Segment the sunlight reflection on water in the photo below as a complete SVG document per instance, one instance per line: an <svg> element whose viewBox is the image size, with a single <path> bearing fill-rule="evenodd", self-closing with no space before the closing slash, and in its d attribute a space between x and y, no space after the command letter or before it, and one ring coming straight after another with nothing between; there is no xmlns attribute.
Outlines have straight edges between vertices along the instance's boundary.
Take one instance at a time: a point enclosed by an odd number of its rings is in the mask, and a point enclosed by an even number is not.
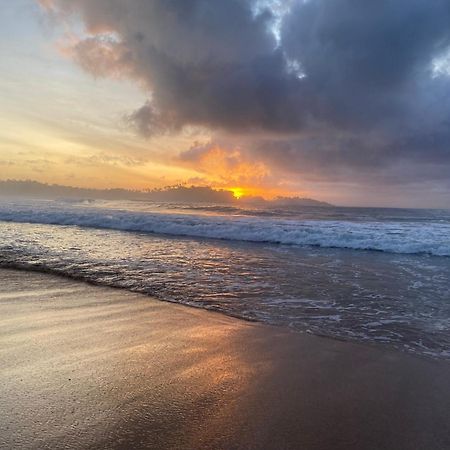
<svg viewBox="0 0 450 450"><path fill-rule="evenodd" d="M291 327L298 330L342 338L384 343L423 354L444 357L450 357L450 304L448 296L450 289L450 270L448 258L333 249L318 249L240 242L168 237L145 234L62 226L0 223L0 231L3 238L0 250L1 264L56 272L98 283L151 294L161 299L216 310L238 317Z"/></svg>

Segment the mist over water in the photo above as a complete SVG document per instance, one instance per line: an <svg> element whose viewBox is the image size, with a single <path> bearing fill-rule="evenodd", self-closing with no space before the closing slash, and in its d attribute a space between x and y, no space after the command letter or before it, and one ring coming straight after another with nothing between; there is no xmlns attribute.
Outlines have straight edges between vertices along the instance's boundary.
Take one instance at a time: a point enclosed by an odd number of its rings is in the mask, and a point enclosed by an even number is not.
<svg viewBox="0 0 450 450"><path fill-rule="evenodd" d="M294 210L261 210L212 205L185 205L90 201L72 202L5 202L0 203L0 265L53 272L105 285L124 288L153 295L161 299L219 311L239 317L290 327L296 330L345 339L380 343L424 355L450 359L450 213L445 211L344 208L305 208Z"/></svg>

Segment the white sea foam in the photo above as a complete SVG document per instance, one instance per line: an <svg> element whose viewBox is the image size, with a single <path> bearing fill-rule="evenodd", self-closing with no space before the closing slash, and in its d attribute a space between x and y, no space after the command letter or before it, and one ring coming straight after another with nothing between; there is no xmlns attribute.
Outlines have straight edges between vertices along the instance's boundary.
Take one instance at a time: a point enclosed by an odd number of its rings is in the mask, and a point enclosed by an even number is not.
<svg viewBox="0 0 450 450"><path fill-rule="evenodd" d="M359 222L331 220L291 220L262 217L224 216L212 216L197 214L179 214L133 211L65 205L58 203L45 202L29 203L12 203L4 202L0 207L0 220L12 222L65 225L193 237L292 245L365 250L372 250L403 254L426 254L442 256L450 256L450 224L438 222L374 221Z"/></svg>
<svg viewBox="0 0 450 450"><path fill-rule="evenodd" d="M40 202L13 204L2 202L0 206L0 222L0 267L5 267L50 272L100 284L149 294L163 300L181 303L222 312L230 315L342 339L382 343L420 354L447 359L450 346L449 324L450 258L351 250L308 248L300 250L294 245L245 244L192 238L175 239L137 232L117 232L107 229L139 230L231 239L261 240L302 245L309 244L358 248L370 246L385 250L390 246L397 252L404 252L414 246L421 251L436 250L438 242L443 249L448 230L434 220L361 220L360 215L354 220L333 220L277 219L273 217L215 216L198 213L187 215L147 211L154 206L128 205L79 206L58 202ZM411 212L415 217L422 212ZM51 223L68 225L44 225Z"/></svg>

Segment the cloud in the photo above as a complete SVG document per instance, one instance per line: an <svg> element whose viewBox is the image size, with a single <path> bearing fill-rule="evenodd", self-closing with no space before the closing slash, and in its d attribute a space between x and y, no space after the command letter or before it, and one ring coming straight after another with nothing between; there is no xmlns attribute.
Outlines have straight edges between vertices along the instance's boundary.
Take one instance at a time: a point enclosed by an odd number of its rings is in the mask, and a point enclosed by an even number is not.
<svg viewBox="0 0 450 450"><path fill-rule="evenodd" d="M286 18L282 31L282 44L289 58L300 61L302 69L307 75L309 83L316 97L320 97L321 109L317 116L341 127L346 125L353 129L356 124L371 126L385 122L386 118L398 120L408 116L408 112L417 99L412 90L429 88L433 81L429 74L434 57L446 51L450 44L450 4L444 0L383 0L376 2L348 0L314 0L306 2L298 2Z"/></svg>
<svg viewBox="0 0 450 450"><path fill-rule="evenodd" d="M126 76L138 81L147 91L148 99L142 107L126 118L142 135L177 132L189 125L208 128L217 141L226 138L231 157L237 147L241 157L310 180L330 179L393 184L445 178L444 172L450 169L450 80L448 66L450 43L450 2L443 0L294 0L287 2L271 0L59 0L45 0L45 7L57 17L79 15L86 28L87 36L74 47L75 60L84 68L97 76ZM198 152L191 149L182 159ZM203 164L203 159L199 157L195 164Z"/></svg>
<svg viewBox="0 0 450 450"><path fill-rule="evenodd" d="M93 166L91 167L112 166L118 166L133 167L140 166L147 161L145 158L138 158L124 155L120 156L104 153L94 154L87 156L71 156L65 159L66 164L77 165L82 167Z"/></svg>
<svg viewBox="0 0 450 450"><path fill-rule="evenodd" d="M73 58L83 69L96 77L102 77L125 78L133 75L131 58L132 58L131 52L121 43L109 36L100 35L79 40L64 48L63 51Z"/></svg>
<svg viewBox="0 0 450 450"><path fill-rule="evenodd" d="M127 124L141 135L147 138L154 136L156 134L160 134L173 131L175 132L180 130L181 126L176 119L177 118L164 117L157 110L152 102L147 101L143 106L129 114L125 115L124 119Z"/></svg>
<svg viewBox="0 0 450 450"><path fill-rule="evenodd" d="M230 0L226 2L219 0L153 0L145 2L137 0L54 0L48 8L65 19L69 13L78 13L84 21L89 36L75 45L74 52L77 61L91 73L106 75L127 72L146 86L151 95L153 108L159 115L158 124L179 128L186 125L193 125L236 130L259 129L285 130L298 128L302 120L303 109L295 99L299 97L303 88L298 77L288 69L288 64L271 30L275 17L269 8L260 8L257 13L251 0ZM155 113L147 114L149 109L146 104L138 117L145 113L153 124ZM106 39L106 29L118 39Z"/></svg>
<svg viewBox="0 0 450 450"><path fill-rule="evenodd" d="M208 175L209 180L214 179L217 185L224 187L237 186L268 186L274 181L271 176L271 172L267 166L261 162L251 160L245 157L238 148L230 149L221 148L218 144L211 142L205 144L197 143L179 155L176 159L175 163L192 168L201 173Z"/></svg>

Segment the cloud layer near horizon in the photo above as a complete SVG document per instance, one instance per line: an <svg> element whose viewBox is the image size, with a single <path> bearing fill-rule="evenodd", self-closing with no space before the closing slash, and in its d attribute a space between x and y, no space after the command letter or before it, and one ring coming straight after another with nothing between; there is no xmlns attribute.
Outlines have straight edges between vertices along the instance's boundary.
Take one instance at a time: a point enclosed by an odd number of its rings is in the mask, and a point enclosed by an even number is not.
<svg viewBox="0 0 450 450"><path fill-rule="evenodd" d="M78 14L86 27L87 35L71 46L71 54L82 67L96 76L125 77L135 79L148 93L148 98L140 109L130 114L128 120L141 134L175 133L188 126L199 126L208 129L221 148L235 149L284 173L306 180L351 181L358 183L398 185L408 183L432 182L446 191L450 190L450 5L449 0L307 0L146 0L46 0L41 2L58 19Z"/></svg>

